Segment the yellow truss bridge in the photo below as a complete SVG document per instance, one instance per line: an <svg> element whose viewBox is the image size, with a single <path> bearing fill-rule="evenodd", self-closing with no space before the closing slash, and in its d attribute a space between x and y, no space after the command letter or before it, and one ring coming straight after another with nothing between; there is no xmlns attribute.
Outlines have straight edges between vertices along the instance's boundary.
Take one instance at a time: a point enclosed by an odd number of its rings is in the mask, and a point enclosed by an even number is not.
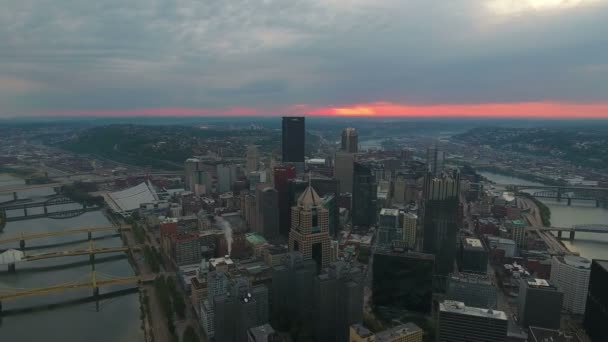
<svg viewBox="0 0 608 342"><path fill-rule="evenodd" d="M58 236L86 233L91 234L95 232L110 231L115 231L130 230L132 226L128 225L119 227L113 226L98 227L92 228L81 228L69 230L65 230L50 232L38 233L26 234L22 234L18 236L14 236L0 239L0 245L10 243L43 238Z"/></svg>
<svg viewBox="0 0 608 342"><path fill-rule="evenodd" d="M61 251L44 253L31 255L25 255L22 259L22 261L33 261L45 259L64 257L71 256L89 255L110 253L119 252L126 252L130 250L138 250L141 248L136 246L132 247L123 246L121 247L111 247L93 248Z"/></svg>
<svg viewBox="0 0 608 342"><path fill-rule="evenodd" d="M91 279L79 282L78 281L38 288L18 289L4 289L0 288L0 313L2 307L1 302L5 300L10 300L38 295L42 295L62 292L66 291L90 288L94 290L94 295L99 295L99 288L105 286L135 284L140 284L150 282L156 279L155 275L144 277L136 276L122 277L118 277L102 274L93 270L91 273Z"/></svg>

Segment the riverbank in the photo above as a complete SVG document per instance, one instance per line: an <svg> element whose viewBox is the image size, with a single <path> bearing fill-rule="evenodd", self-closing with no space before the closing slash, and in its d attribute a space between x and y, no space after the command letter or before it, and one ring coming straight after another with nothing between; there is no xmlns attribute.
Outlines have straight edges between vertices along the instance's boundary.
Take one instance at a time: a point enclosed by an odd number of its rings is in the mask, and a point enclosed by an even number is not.
<svg viewBox="0 0 608 342"><path fill-rule="evenodd" d="M534 182L541 183L544 185L552 186L563 185L558 181L547 177L543 177L509 169L500 168L495 166L478 166L473 168L480 172L488 172L506 176L519 178L525 180L529 182Z"/></svg>
<svg viewBox="0 0 608 342"><path fill-rule="evenodd" d="M524 197L530 200L535 204L539 211L540 216L542 223L543 226L547 227L551 226L551 211L549 207L539 200L532 195L524 192L520 192L516 194L519 196Z"/></svg>

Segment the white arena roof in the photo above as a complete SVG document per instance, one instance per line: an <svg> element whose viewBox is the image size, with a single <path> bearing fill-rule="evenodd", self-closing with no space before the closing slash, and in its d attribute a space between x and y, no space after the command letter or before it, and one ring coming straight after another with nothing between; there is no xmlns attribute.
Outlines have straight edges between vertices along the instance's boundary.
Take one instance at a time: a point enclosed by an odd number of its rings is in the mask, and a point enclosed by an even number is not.
<svg viewBox="0 0 608 342"><path fill-rule="evenodd" d="M111 193L109 193L104 197L110 208L116 212L129 212L139 208L141 203L146 203L158 200L158 196L154 190L152 185L145 182L143 182L136 186L123 190Z"/></svg>

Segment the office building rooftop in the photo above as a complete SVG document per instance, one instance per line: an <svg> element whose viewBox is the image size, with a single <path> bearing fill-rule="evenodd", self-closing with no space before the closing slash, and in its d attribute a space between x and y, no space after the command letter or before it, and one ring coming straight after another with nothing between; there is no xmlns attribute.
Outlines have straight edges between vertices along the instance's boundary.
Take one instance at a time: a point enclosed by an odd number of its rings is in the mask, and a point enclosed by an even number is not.
<svg viewBox="0 0 608 342"><path fill-rule="evenodd" d="M422 329L413 323L406 323L378 333L376 335L376 342L395 341L397 337L402 337L409 336L413 334L422 332Z"/></svg>
<svg viewBox="0 0 608 342"><path fill-rule="evenodd" d="M465 315L492 318L503 320L507 320L507 316L503 311L499 311L490 309L479 308L473 307L467 307L464 303L456 301L451 301L447 300L439 304L441 312L445 312L461 314Z"/></svg>

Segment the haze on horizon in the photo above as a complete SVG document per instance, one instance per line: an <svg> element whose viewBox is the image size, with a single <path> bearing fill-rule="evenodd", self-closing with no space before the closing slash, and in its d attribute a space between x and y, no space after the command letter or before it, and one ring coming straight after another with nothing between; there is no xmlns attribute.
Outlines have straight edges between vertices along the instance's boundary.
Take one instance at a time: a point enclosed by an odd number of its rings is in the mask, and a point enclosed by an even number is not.
<svg viewBox="0 0 608 342"><path fill-rule="evenodd" d="M5 0L0 18L0 117L71 115L75 116L200 115L270 115L291 114L365 116L503 116L555 118L608 117L608 0L462 0L440 1L416 0L308 0L243 0L225 1L191 0L74 1L66 0Z"/></svg>

